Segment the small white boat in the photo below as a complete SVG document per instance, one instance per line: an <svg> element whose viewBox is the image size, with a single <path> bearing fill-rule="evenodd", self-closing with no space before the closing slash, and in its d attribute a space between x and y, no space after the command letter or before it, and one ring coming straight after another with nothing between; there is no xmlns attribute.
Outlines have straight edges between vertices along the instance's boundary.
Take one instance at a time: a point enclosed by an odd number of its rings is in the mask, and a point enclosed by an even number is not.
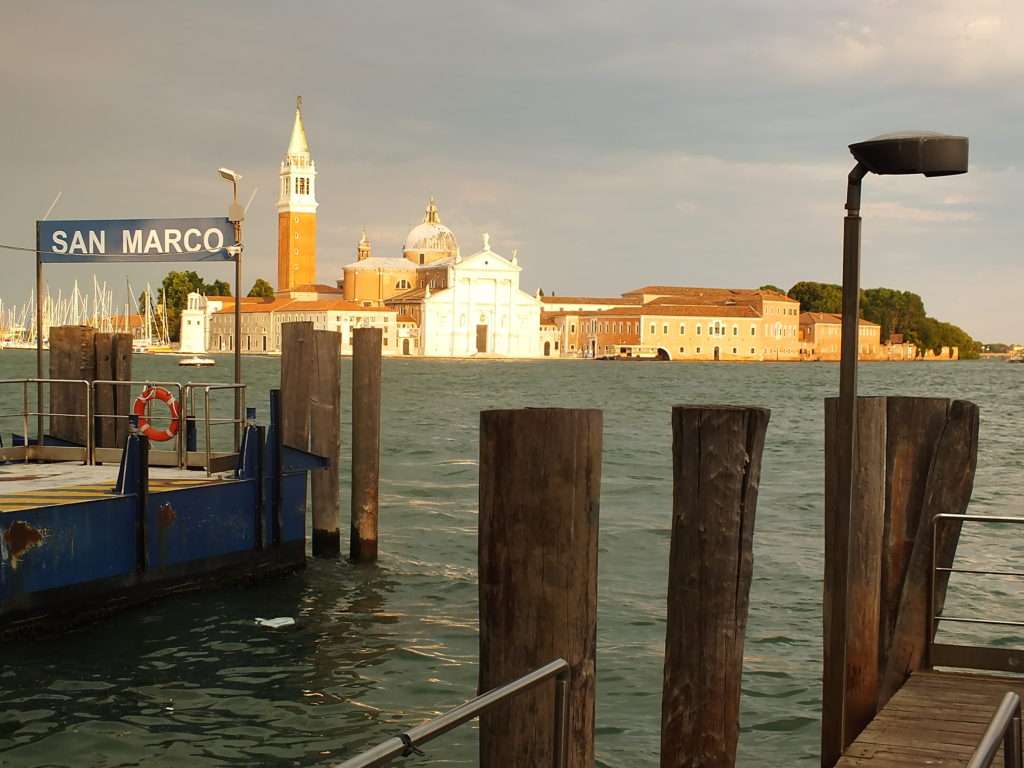
<svg viewBox="0 0 1024 768"><path fill-rule="evenodd" d="M210 358L194 355L190 357L179 359L178 364L181 366L187 366L202 367L215 365L215 360Z"/></svg>

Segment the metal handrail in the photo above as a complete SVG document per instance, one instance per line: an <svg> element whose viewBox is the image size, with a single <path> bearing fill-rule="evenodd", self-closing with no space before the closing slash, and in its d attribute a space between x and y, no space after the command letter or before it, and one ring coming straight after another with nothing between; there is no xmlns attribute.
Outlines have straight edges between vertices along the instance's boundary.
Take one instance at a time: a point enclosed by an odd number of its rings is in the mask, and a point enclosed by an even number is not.
<svg viewBox="0 0 1024 768"><path fill-rule="evenodd" d="M21 384L23 388L23 409L21 413L15 414L1 413L0 418L13 418L19 415L23 421L23 434L25 446L25 463L30 460L29 441L29 416L38 416L38 425L36 438L38 446L43 448L44 436L41 426L43 416L58 416L74 418L82 418L86 420L86 443L84 449L83 464L92 464L94 444L92 389L88 380L45 378L15 378L13 379L0 379L0 386L7 384ZM85 391L86 414L44 411L41 401L43 384L81 384ZM37 394L36 411L31 410L28 392L30 384L37 384Z"/></svg>
<svg viewBox="0 0 1024 768"><path fill-rule="evenodd" d="M551 678L555 678L555 702L553 764L554 768L565 768L567 761L568 686L571 673L570 665L563 659L557 659L509 683L486 692L443 714L411 729L335 766L335 768L370 768L387 765L395 758L411 754L414 749L473 719L503 700L534 687Z"/></svg>
<svg viewBox="0 0 1024 768"><path fill-rule="evenodd" d="M1003 763L1006 768L1022 768L1021 715L1021 699L1017 693L1007 691L982 738L967 764L967 768L989 768L993 763L1000 746L1003 746Z"/></svg>
<svg viewBox="0 0 1024 768"><path fill-rule="evenodd" d="M196 385L190 383L185 386L190 394L198 387L202 386L204 398L204 412L206 468L207 477L212 475L212 450L211 427L213 421L210 416L210 392L222 390L237 390L239 395L240 413L245 414L245 385L232 383ZM241 418L220 419L217 423L236 423L240 426L242 422ZM239 451L240 447L236 445L235 450Z"/></svg>
<svg viewBox="0 0 1024 768"><path fill-rule="evenodd" d="M955 573L1013 578L1024 578L1024 572L971 568L956 568L952 562L949 567L939 566L937 560L938 536L940 524L947 521L972 522L994 524L1024 524L1024 517L969 514L939 513L932 518L930 566L927 601L928 629L926 639L926 659L931 660L935 637L940 621L995 626L1024 626L1024 621L1018 621L971 616L948 616L937 610L936 591L938 574L943 573L951 575Z"/></svg>

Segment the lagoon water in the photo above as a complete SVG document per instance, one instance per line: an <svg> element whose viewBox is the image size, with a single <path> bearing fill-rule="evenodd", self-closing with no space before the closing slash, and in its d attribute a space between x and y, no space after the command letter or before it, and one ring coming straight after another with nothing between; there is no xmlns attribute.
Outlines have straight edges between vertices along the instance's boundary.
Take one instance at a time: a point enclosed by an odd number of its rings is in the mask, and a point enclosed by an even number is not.
<svg viewBox="0 0 1024 768"><path fill-rule="evenodd" d="M771 408L755 534L754 572L743 682L741 766L816 765L819 739L823 474L822 398L837 391L838 367L830 364L620 364L582 361L498 362L384 361L381 560L377 568L311 560L305 572L259 585L181 596L49 639L6 643L0 674L0 766L328 765L474 695L477 671L476 505L479 410L535 405L602 408L605 422L600 544L597 734L598 766L657 766L671 495L671 404L732 402ZM970 398L982 407L980 456L972 512L1019 515L1024 487L1022 366L979 362L951 364L862 364L861 394L931 395ZM991 579L953 582L950 608L1024 616L1021 583ZM1024 530L975 527L964 530L961 558L1006 565L1024 556ZM415 765L475 765L476 729L465 726L426 746L427 757L403 761ZM210 370L179 369L173 357L135 356L135 377L224 381L232 371L229 357ZM278 383L278 358L246 358L244 375L264 420L267 390ZM348 530L349 361L343 362L343 532ZM35 369L32 352L0 351L2 377L28 376ZM298 626L276 631L254 626L253 617L294 616ZM1021 636L962 632L964 637L1020 645ZM0 393L0 411L12 409L11 393Z"/></svg>

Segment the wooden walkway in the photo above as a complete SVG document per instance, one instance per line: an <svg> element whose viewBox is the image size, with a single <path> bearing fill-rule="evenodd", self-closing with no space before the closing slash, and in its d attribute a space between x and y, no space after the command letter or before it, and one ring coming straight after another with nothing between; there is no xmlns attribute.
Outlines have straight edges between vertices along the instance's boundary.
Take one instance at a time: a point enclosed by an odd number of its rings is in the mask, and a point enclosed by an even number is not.
<svg viewBox="0 0 1024 768"><path fill-rule="evenodd" d="M965 766L1007 691L1015 690L1024 698L1024 677L998 677L974 674L929 671L915 673L849 747L837 765L842 768L908 768L912 766ZM1001 749L994 765L1003 766Z"/></svg>

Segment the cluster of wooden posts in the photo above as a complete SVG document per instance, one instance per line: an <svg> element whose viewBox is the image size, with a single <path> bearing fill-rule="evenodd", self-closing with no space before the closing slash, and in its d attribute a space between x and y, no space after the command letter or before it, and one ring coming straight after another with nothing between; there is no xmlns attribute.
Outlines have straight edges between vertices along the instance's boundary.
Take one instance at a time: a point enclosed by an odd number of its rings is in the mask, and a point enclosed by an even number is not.
<svg viewBox="0 0 1024 768"><path fill-rule="evenodd" d="M311 322L282 323L281 365L282 441L285 445L327 457L330 463L327 470L311 473L312 551L316 557L338 557L341 549L340 520L340 477L339 473L341 426L340 359L341 338L338 332L314 329ZM359 328L353 330L352 406L352 446L350 559L355 562L371 562L377 560L378 542L382 328Z"/></svg>
<svg viewBox="0 0 1024 768"><path fill-rule="evenodd" d="M941 569L952 567L961 526L953 521L938 529L934 562L937 569L933 603L929 595L933 564L932 527L936 514L964 514L971 496L977 460L979 409L973 403L940 398L864 397L858 399L857 450L853 504L847 552L837 547L839 461L841 457L837 399L826 400L824 652L821 765L830 768L914 671L930 665L925 652L936 630L932 617L942 611L949 574ZM830 615L833 603L845 603L848 615L846 638L831 636Z"/></svg>
<svg viewBox="0 0 1024 768"><path fill-rule="evenodd" d="M74 382L50 384L50 423L48 433L51 437L77 445L87 445L88 425L84 415L88 414L88 390L80 382L130 381L132 366L132 335L122 333L100 333L87 326L63 326L50 328L49 378ZM96 383L93 410L95 447L122 447L128 434L127 418L114 418L119 414L125 415L130 412L134 396L128 385Z"/></svg>

